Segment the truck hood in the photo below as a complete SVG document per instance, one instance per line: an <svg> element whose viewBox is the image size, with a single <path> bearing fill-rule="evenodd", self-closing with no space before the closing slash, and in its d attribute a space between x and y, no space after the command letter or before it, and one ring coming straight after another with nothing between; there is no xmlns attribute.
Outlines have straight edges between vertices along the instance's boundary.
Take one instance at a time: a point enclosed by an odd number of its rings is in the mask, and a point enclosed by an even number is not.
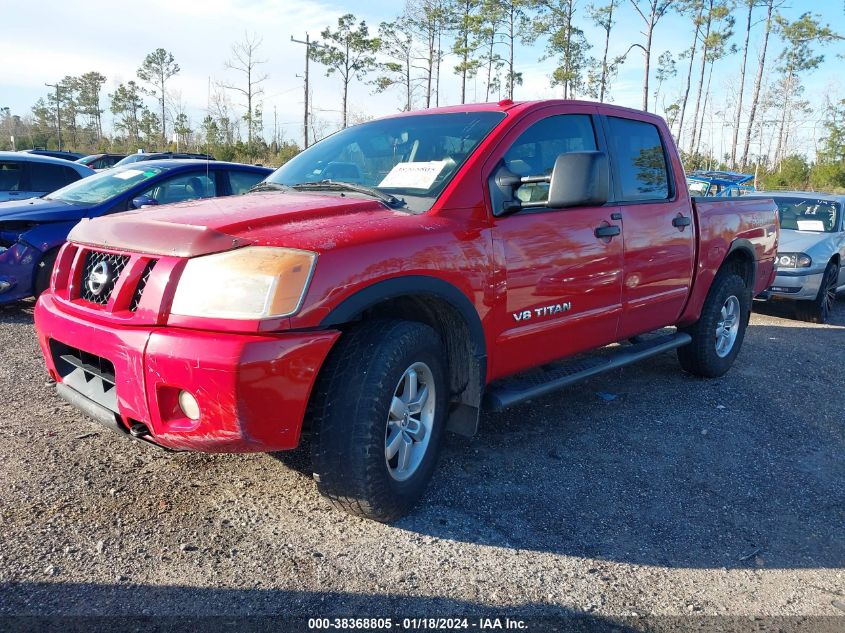
<svg viewBox="0 0 845 633"><path fill-rule="evenodd" d="M783 253L804 252L806 253L814 247L828 240L835 234L831 233L822 233L792 230L793 229L781 229L778 250Z"/></svg>
<svg viewBox="0 0 845 633"><path fill-rule="evenodd" d="M0 222L9 221L51 222L70 221L77 221L88 215L89 209L84 206L78 206L55 200L47 200L40 198L32 198L21 201L12 201L0 203Z"/></svg>
<svg viewBox="0 0 845 633"><path fill-rule="evenodd" d="M189 257L222 251L252 243L261 243L270 234L274 241L305 231L331 233L353 224L375 221L387 216L408 216L405 212L392 210L375 200L349 196L288 192L273 192L209 199L158 208L148 208L82 221L71 231L68 240L78 243L153 254Z"/></svg>

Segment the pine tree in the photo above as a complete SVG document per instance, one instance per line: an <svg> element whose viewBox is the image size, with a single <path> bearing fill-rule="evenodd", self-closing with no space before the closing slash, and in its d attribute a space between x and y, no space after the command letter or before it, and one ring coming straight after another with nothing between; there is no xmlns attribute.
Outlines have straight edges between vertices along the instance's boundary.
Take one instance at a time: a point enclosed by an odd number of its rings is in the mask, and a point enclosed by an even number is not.
<svg viewBox="0 0 845 633"><path fill-rule="evenodd" d="M328 27L320 34L324 41L320 46L311 47L312 59L325 66L327 77L337 73L342 82L342 127L348 127L348 90L352 80L362 80L369 73L377 68L376 54L380 46L380 39L369 37L369 30L366 22L362 20L356 26L356 17L351 14L346 14L338 18L336 31Z"/></svg>

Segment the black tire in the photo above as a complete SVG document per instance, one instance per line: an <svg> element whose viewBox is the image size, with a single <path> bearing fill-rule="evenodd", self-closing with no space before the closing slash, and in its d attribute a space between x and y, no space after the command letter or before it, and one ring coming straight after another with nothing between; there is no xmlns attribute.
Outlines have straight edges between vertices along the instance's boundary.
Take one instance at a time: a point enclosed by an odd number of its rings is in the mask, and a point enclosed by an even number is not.
<svg viewBox="0 0 845 633"><path fill-rule="evenodd" d="M796 316L801 320L816 323L826 323L829 318L836 300L836 291L839 273L839 266L832 260L826 267L818 294L815 300L798 302L796 309Z"/></svg>
<svg viewBox="0 0 845 633"><path fill-rule="evenodd" d="M677 353L681 366L685 371L698 376L712 378L724 375L732 365L740 350L750 315L751 293L742 278L732 270L719 271L706 298L699 320L694 324L680 330L691 335L692 339L691 343L678 349ZM739 314L736 335L727 353L722 357L717 351L717 326L722 320L722 310L731 297L735 297L738 302Z"/></svg>
<svg viewBox="0 0 845 633"><path fill-rule="evenodd" d="M45 253L39 262L36 271L33 286L33 291L36 298L40 296L43 292L49 288L52 273L58 252L56 248Z"/></svg>
<svg viewBox="0 0 845 633"><path fill-rule="evenodd" d="M318 490L336 507L350 513L383 522L390 522L404 515L422 495L435 467L443 435L447 402L446 357L442 341L433 329L421 323L389 320L377 320L358 325L344 333L330 353L321 371L311 399L312 451L312 467ZM410 368L420 362L430 369L435 391L433 421L428 441L418 465L408 479L398 482L391 473L386 456L386 440L388 432L388 417L397 387Z"/></svg>

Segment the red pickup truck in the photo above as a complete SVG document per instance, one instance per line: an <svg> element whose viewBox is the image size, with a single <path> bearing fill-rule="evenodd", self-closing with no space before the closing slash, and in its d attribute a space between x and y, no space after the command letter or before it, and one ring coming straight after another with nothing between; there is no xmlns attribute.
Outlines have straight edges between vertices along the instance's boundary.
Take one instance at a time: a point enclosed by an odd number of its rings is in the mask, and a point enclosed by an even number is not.
<svg viewBox="0 0 845 633"><path fill-rule="evenodd" d="M304 430L310 434L314 476L320 491L342 509L385 522L400 516L418 499L431 475L445 430L474 434L482 406L504 408L597 373L676 348L683 369L704 377L726 373L740 350L753 297L772 283L778 238L776 208L772 200L691 199L672 137L661 118L638 111L578 101L502 103L458 106L392 116L345 129L302 152L247 195L137 211L81 222L59 254L49 290L39 298L35 315L40 344L59 394L91 417L127 435L168 449L216 452L274 451L296 448Z"/></svg>

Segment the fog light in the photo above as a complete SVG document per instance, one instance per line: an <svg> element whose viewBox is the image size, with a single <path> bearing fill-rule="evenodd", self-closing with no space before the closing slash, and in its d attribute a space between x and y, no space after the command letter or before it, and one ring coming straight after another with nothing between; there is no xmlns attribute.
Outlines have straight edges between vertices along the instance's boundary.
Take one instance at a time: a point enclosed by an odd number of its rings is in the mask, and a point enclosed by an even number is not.
<svg viewBox="0 0 845 633"><path fill-rule="evenodd" d="M195 397L190 393L184 390L179 393L178 400L179 405L184 415L191 420L198 420L200 416L200 411L198 403Z"/></svg>
<svg viewBox="0 0 845 633"><path fill-rule="evenodd" d="M0 293L6 292L6 291L10 289L11 285L11 283L4 281L0 281Z"/></svg>

